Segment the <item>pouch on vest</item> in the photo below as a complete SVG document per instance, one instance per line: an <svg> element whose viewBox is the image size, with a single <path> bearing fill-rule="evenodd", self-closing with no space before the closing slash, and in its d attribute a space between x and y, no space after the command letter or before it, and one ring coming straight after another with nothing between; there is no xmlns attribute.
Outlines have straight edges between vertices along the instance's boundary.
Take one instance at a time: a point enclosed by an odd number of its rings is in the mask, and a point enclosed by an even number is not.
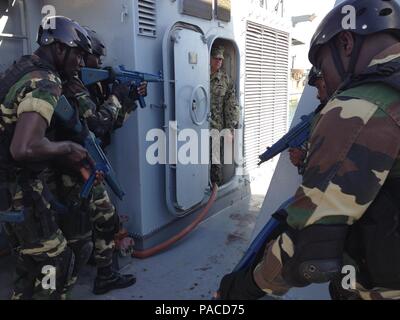
<svg viewBox="0 0 400 320"><path fill-rule="evenodd" d="M390 182L384 185L376 198L365 213L361 219L352 226L347 242L347 250L351 257L356 260L362 279L356 279L368 289L375 287L381 287L391 289L400 289L400 211L399 200L393 197L393 193L399 190L396 186L400 186L399 182L394 184Z"/></svg>

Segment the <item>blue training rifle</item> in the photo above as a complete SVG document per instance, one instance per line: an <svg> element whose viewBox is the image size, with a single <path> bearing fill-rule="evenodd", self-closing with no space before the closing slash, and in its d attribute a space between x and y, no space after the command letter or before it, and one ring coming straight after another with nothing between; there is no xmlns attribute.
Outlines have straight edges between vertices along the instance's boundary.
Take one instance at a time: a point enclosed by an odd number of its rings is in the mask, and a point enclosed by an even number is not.
<svg viewBox="0 0 400 320"><path fill-rule="evenodd" d="M87 86L95 83L100 82L107 80L111 82L117 81L123 83L127 83L134 84L137 88L143 81L150 82L164 82L162 75L155 75L153 74L127 70L123 65L118 65L120 66L110 68L102 69L89 68L85 67L81 69L81 79L84 85ZM139 103L141 108L145 108L146 104L143 96L139 96Z"/></svg>
<svg viewBox="0 0 400 320"><path fill-rule="evenodd" d="M309 138L311 129L311 125L312 121L315 116L315 112L310 113L301 117L301 121L279 140L265 151L262 155L258 156L260 160L258 164L259 165L271 159L285 150L289 148L298 148L302 146Z"/></svg>
<svg viewBox="0 0 400 320"><path fill-rule="evenodd" d="M79 141L82 146L85 147L89 155L93 162L89 164L91 168L91 172L89 177L85 183L80 194L80 198L87 199L96 179L96 171L101 171L104 175L104 180L118 198L122 200L125 193L122 188L116 177L116 175L112 167L93 133L86 129L80 121L76 121L73 128L69 128L75 133L79 135L86 132L86 136L84 136L83 141ZM69 103L65 96L62 95L55 110L55 114L64 124L71 123L71 119L74 119L76 110Z"/></svg>

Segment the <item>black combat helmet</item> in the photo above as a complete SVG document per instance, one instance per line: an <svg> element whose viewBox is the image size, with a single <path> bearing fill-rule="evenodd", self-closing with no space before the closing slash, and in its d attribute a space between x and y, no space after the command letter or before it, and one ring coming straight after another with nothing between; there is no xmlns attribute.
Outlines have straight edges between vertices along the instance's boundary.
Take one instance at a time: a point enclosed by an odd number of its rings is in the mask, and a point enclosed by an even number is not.
<svg viewBox="0 0 400 320"><path fill-rule="evenodd" d="M331 40L342 31L348 31L353 33L356 43L352 62L350 65L353 69L363 41L363 36L372 34L383 31L389 31L400 39L400 7L395 0L348 0L341 3L329 12L320 24L311 40L309 55L309 59L312 64L316 66L316 58L318 50L324 45L330 43ZM355 20L355 29L347 28L349 12L345 6L350 6L354 8L356 13ZM338 64L338 54L337 50L332 50L333 57L340 73L344 76L343 66Z"/></svg>
<svg viewBox="0 0 400 320"><path fill-rule="evenodd" d="M104 43L97 33L93 30L88 27L84 26L83 28L86 30L91 40L93 54L97 54L99 56L106 56L106 48Z"/></svg>
<svg viewBox="0 0 400 320"><path fill-rule="evenodd" d="M310 71L309 75L308 76L308 84L311 86L315 86L317 80L319 79L323 79L322 71L318 69L314 66L313 66Z"/></svg>
<svg viewBox="0 0 400 320"><path fill-rule="evenodd" d="M40 46L44 46L49 45L55 42L58 42L72 48L75 47L79 47L87 53L92 54L92 47L90 38L86 30L82 27L76 22L66 17L60 16L52 16L44 19L40 25L37 37L37 42Z"/></svg>

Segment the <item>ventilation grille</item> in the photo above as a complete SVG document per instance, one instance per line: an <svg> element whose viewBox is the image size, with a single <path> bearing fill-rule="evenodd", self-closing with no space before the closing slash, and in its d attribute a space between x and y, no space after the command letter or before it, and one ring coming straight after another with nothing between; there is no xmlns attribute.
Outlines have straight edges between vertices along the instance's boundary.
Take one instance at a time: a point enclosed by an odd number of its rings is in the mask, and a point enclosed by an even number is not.
<svg viewBox="0 0 400 320"><path fill-rule="evenodd" d="M156 0L138 0L138 34L145 36L156 37L156 29L157 25L156 16Z"/></svg>
<svg viewBox="0 0 400 320"><path fill-rule="evenodd" d="M289 34L258 24L249 21L247 25L246 44L246 70L245 93L245 151L246 167L250 171L257 167L258 159L258 155L264 152L267 147L271 145L286 133L287 127L288 89L289 47Z"/></svg>

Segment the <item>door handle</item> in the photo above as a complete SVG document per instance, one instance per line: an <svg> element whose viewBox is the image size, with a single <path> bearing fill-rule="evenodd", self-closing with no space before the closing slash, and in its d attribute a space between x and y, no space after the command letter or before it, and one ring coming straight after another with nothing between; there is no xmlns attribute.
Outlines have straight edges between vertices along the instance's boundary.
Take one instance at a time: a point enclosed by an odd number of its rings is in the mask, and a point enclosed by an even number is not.
<svg viewBox="0 0 400 320"><path fill-rule="evenodd" d="M190 108L190 112L191 118L193 123L199 126L202 126L207 119L208 115L209 105L208 93L204 86L200 85L198 85L192 92L192 94L190 100L191 105ZM196 111L197 111L200 105L196 99L195 96L196 94L200 89L203 93L205 98L206 104L205 110L200 119L199 119L198 115ZM200 102L204 100L203 98Z"/></svg>

